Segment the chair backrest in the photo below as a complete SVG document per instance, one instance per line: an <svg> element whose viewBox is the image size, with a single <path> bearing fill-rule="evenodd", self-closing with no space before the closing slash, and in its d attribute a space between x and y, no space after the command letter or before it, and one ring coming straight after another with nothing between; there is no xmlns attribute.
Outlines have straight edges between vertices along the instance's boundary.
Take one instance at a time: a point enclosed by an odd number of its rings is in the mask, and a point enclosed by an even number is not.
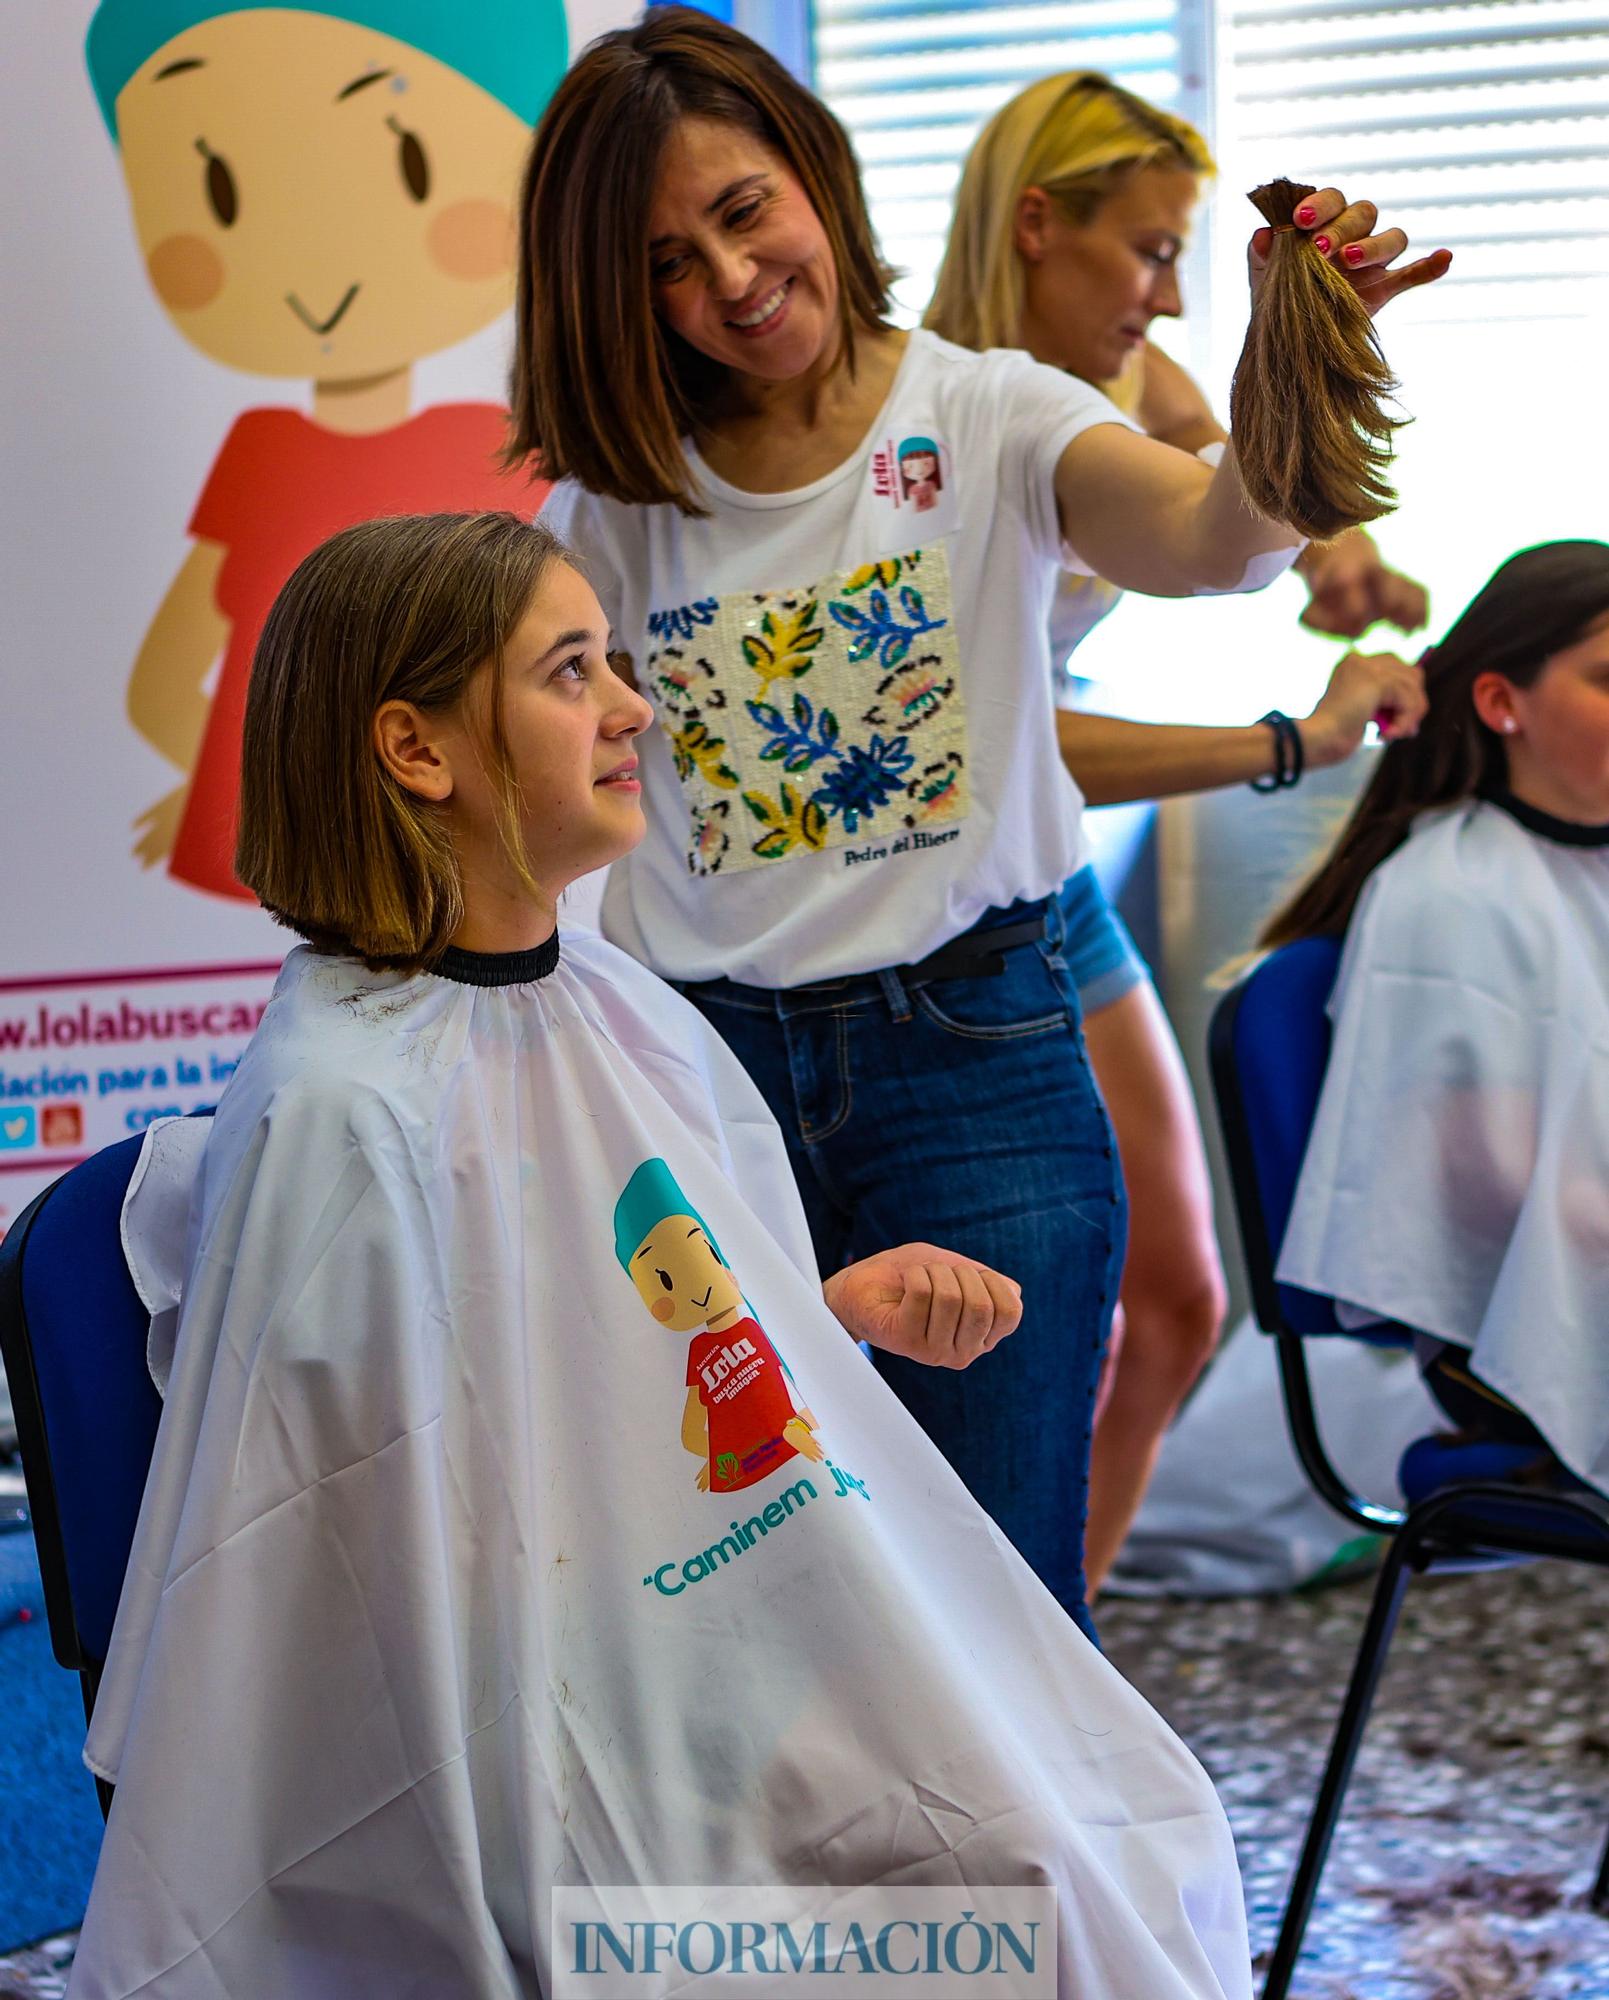
<svg viewBox="0 0 1609 2000"><path fill-rule="evenodd" d="M1340 960L1340 940L1316 936L1282 947L1261 962L1217 1005L1209 1032L1210 1062L1256 1318L1265 1332L1341 1333L1331 1300L1276 1282L1275 1264L1289 1218L1305 1149L1318 1105L1330 1048L1329 1000Z"/></svg>
<svg viewBox="0 0 1609 2000"><path fill-rule="evenodd" d="M114 1144L74 1167L30 1204L0 1244L0 1343L15 1414L55 1657L85 1675L88 1695L105 1659L161 1412L161 1403L145 1363L150 1319L126 1268L120 1233L121 1209L143 1140L138 1136Z"/></svg>

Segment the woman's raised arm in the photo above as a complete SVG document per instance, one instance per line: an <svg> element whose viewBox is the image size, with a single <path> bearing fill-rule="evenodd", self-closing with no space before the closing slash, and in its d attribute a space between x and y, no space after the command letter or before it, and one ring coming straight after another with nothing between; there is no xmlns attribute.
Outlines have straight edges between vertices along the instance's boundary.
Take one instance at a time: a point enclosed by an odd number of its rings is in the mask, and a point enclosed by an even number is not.
<svg viewBox="0 0 1609 2000"><path fill-rule="evenodd" d="M1113 585L1155 596L1185 596L1258 587L1283 572L1303 546L1303 537L1284 524L1267 520L1252 509L1235 466L1232 439L1216 471L1191 454L1114 424L1101 424L1080 434L1063 452L1054 479L1062 537L1090 569Z"/></svg>

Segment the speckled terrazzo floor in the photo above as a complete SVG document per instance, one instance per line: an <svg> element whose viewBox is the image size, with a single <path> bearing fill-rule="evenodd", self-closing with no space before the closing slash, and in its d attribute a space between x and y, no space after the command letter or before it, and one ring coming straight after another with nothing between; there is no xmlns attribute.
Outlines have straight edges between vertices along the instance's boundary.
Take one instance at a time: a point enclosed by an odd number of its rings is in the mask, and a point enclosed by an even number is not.
<svg viewBox="0 0 1609 2000"><path fill-rule="evenodd" d="M1605 2000L1609 1993L1609 1922L1584 1907L1609 1819L1609 1573L1551 1563L1476 1576L1418 1579L1411 1585L1292 1991L1301 2000ZM1300 1599L1105 1603L1099 1616L1108 1653L1190 1742L1216 1780L1237 1836L1260 1973L1265 1966L1370 1598L1368 1581Z"/></svg>
<svg viewBox="0 0 1609 2000"><path fill-rule="evenodd" d="M1302 2000L1609 2000L1609 1923L1584 1907L1609 1818L1609 1574L1562 1564L1501 1573L1416 1581L1410 1593L1293 1989ZM1260 1970L1270 1944L1368 1602L1366 1581L1307 1598L1199 1603L1106 1601L1100 1611L1109 1654L1194 1746L1220 1786L1239 1844ZM69 1942L0 1961L0 2000L57 2000L64 1991Z"/></svg>

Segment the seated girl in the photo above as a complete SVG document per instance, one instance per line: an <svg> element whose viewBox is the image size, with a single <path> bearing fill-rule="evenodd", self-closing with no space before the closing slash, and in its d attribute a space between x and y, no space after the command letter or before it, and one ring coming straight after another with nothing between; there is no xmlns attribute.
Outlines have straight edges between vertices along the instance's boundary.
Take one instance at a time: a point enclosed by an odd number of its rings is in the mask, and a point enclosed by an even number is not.
<svg viewBox="0 0 1609 2000"><path fill-rule="evenodd" d="M994 1886L1033 1884L1056 1894L1055 1985L1080 2000L1242 2000L1250 1969L1228 1825L1200 1767L1040 1586L844 1331L934 1364L963 1367L1017 1324L1018 1288L998 1273L920 1242L876 1255L821 1284L781 1139L754 1086L691 1005L597 937L558 937L564 888L642 838L634 743L650 711L611 669L598 599L547 530L491 515L378 521L337 536L297 569L268 619L250 683L238 867L272 913L303 935L215 1117L159 1131L124 1219L167 1402L87 1758L117 1791L70 1992L78 1999L283 1995L302 2000L532 2000L575 1960L554 1892L593 1885L807 1885L824 1904L845 1887L937 1887L980 1914ZM187 1222L175 1229L172 1186L194 1153Z"/></svg>
<svg viewBox="0 0 1609 2000"><path fill-rule="evenodd" d="M1414 739L1390 744L1328 862L1266 931L1264 944L1346 931L1345 949L1331 1005L1334 1045L1279 1264L1280 1278L1414 1330L1429 1386L1461 1432L1535 1448L1538 1476L1567 1471L1599 1489L1609 1485L1609 545L1583 541L1540 545L1502 565L1426 661L1428 716Z"/></svg>

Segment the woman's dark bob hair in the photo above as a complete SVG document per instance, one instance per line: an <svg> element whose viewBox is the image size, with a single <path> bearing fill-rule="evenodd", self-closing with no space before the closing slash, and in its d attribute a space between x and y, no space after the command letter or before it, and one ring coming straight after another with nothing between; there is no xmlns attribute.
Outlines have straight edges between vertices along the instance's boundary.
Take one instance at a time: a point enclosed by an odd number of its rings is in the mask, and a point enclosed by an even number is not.
<svg viewBox="0 0 1609 2000"><path fill-rule="evenodd" d="M855 333L885 327L892 274L879 255L849 138L833 115L760 45L703 12L669 5L650 9L642 23L606 34L587 48L559 86L534 136L522 189L517 333L512 373L510 462L536 454L548 478L575 477L586 490L637 506L670 502L688 514L700 511L682 441L701 432L718 400L728 372L665 329L654 310L649 263L650 214L666 142L679 121L691 117L734 125L774 151L802 186L827 235L838 274L840 327L848 364L853 367Z"/></svg>

